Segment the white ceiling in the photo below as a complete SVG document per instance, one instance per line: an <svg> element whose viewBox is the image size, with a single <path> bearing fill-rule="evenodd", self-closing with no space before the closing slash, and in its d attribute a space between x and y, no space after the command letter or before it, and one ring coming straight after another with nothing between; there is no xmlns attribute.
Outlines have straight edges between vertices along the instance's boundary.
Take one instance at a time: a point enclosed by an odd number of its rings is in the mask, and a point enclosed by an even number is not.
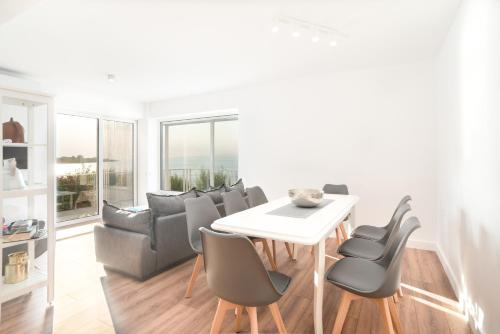
<svg viewBox="0 0 500 334"><path fill-rule="evenodd" d="M318 72L419 61L433 57L441 43L457 8L459 0L395 0L271 1L259 0L247 1L225 0L210 1L110 0L33 0L31 7L0 23L0 66L27 74L58 89L70 86L137 101L150 101L206 92L257 82ZM338 39L338 46L334 48L322 43L312 44L309 37L291 38L289 32L270 33L274 18L278 15L294 16L341 30L347 37ZM106 73L115 73L117 80L113 85L106 81Z"/></svg>

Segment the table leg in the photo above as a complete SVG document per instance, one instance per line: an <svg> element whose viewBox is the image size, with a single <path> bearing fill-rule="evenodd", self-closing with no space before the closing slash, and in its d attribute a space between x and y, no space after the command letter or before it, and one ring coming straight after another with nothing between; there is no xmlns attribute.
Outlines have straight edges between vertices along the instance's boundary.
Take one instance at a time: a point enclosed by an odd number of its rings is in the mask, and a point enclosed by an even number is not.
<svg viewBox="0 0 500 334"><path fill-rule="evenodd" d="M292 243L292 260L295 261L297 260L298 246L298 245L294 243L293 245Z"/></svg>
<svg viewBox="0 0 500 334"><path fill-rule="evenodd" d="M322 312L323 308L323 291L324 285L325 263L325 239L322 239L314 248L315 257L314 272L314 326L315 334L323 334L323 316Z"/></svg>

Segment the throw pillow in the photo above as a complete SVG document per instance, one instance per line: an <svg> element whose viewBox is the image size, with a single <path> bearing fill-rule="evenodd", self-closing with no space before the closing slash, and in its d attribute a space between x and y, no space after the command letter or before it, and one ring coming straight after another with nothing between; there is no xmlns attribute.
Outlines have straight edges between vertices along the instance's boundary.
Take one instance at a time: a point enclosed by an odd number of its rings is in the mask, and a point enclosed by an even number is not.
<svg viewBox="0 0 500 334"><path fill-rule="evenodd" d="M202 196L207 196L211 198L214 203L215 204L219 204L223 202L222 197L222 193L226 192L226 188L225 185L221 185L220 187L205 191L200 191L196 190L197 195L201 197Z"/></svg>
<svg viewBox="0 0 500 334"><path fill-rule="evenodd" d="M106 201L103 201L104 205L103 206L102 218L104 225L110 226L116 228L147 235L150 235L150 210L148 209L140 211L133 211L119 208L110 204Z"/></svg>

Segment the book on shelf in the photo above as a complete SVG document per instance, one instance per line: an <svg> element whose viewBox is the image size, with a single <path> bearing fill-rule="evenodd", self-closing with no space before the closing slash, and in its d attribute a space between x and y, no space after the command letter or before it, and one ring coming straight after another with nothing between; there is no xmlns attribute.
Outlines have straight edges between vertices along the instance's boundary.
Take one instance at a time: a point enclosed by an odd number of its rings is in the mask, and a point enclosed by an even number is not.
<svg viewBox="0 0 500 334"><path fill-rule="evenodd" d="M2 238L2 242L4 243L20 241L31 239L35 234L37 232L35 228L33 228L27 231L21 231L17 230L12 232L13 233L7 233L3 230Z"/></svg>
<svg viewBox="0 0 500 334"><path fill-rule="evenodd" d="M14 242L27 240L38 237L40 236L39 229L38 220L25 220L17 221L8 225L4 224L2 229L2 233L1 237L2 243Z"/></svg>

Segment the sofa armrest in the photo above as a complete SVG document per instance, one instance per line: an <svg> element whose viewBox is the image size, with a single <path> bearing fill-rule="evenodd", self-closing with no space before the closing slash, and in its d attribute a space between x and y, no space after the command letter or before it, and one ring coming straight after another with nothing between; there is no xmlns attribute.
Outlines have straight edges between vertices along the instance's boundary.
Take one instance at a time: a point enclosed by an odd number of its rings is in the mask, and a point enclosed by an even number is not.
<svg viewBox="0 0 500 334"><path fill-rule="evenodd" d="M139 233L132 232L97 224L94 227L95 246L96 260L102 263L107 268L127 274L139 279L143 280L151 276L156 270L156 263L157 257L155 251L151 249L151 241L149 236Z"/></svg>

